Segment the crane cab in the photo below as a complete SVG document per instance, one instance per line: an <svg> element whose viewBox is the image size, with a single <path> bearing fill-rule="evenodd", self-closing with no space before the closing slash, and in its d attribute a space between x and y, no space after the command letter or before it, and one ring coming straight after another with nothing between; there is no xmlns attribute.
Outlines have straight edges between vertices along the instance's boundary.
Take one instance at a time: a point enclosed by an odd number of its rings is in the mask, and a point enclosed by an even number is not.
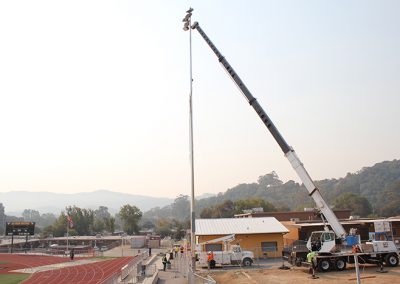
<svg viewBox="0 0 400 284"><path fill-rule="evenodd" d="M335 233L332 231L316 231L311 234L311 235L307 243L307 248L311 251L320 252L324 252L328 253L333 252L337 243Z"/></svg>

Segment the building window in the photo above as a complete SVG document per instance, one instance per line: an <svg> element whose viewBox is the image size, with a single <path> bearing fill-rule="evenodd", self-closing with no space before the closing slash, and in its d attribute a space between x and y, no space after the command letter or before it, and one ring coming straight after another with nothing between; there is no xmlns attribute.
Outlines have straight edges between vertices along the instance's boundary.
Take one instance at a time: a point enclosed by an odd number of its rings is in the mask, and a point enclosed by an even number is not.
<svg viewBox="0 0 400 284"><path fill-rule="evenodd" d="M205 247L206 251L220 251L224 250L222 248L222 244L206 244Z"/></svg>
<svg viewBox="0 0 400 284"><path fill-rule="evenodd" d="M277 242L261 242L261 247L263 252L273 252L277 251Z"/></svg>

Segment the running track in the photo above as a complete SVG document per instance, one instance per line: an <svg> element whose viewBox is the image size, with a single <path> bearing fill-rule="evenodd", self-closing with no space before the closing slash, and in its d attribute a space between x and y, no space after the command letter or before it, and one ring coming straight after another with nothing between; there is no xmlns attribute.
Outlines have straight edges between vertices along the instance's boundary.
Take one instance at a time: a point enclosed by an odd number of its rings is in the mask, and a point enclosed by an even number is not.
<svg viewBox="0 0 400 284"><path fill-rule="evenodd" d="M0 254L0 274L8 274L12 270L22 269L53 264L67 262L70 260L66 257L44 256L40 255L18 254ZM80 259L82 258L77 258Z"/></svg>
<svg viewBox="0 0 400 284"><path fill-rule="evenodd" d="M120 271L122 267L130 262L135 257L121 257L119 258L97 262L90 264L80 265L62 268L53 270L34 273L30 278L23 282L23 284L68 284L72 283L77 284L91 284L100 283L114 273Z"/></svg>

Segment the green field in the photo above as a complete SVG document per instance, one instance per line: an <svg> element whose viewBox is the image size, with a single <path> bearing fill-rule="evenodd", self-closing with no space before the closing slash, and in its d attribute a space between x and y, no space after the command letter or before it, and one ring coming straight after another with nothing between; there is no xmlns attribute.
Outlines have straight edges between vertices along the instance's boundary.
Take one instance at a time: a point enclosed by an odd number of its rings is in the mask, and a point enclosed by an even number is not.
<svg viewBox="0 0 400 284"><path fill-rule="evenodd" d="M17 284L22 282L22 281L26 279L31 275L29 274L0 274L0 283L3 284Z"/></svg>

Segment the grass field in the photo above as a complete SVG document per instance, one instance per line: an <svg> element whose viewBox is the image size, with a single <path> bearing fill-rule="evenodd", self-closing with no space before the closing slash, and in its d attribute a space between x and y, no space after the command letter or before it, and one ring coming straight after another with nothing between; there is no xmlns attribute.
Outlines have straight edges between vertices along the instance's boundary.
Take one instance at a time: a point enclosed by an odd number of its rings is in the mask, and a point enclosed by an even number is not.
<svg viewBox="0 0 400 284"><path fill-rule="evenodd" d="M3 284L17 284L22 282L22 281L26 279L31 275L29 274L0 274L0 283Z"/></svg>

